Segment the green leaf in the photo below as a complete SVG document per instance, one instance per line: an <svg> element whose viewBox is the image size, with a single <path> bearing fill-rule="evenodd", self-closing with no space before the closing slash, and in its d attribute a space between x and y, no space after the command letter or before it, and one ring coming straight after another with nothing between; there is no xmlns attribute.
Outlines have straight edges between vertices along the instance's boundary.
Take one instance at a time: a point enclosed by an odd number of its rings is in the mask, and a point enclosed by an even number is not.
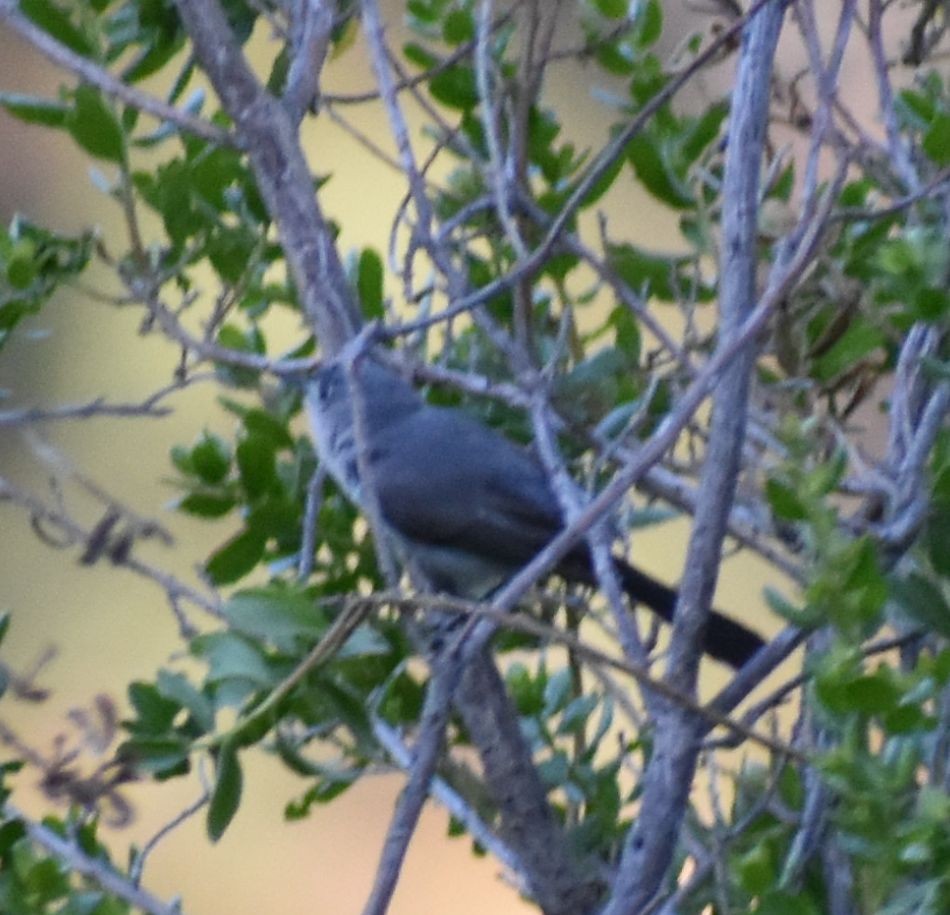
<svg viewBox="0 0 950 915"><path fill-rule="evenodd" d="M790 486L774 478L769 478L766 482L765 487L766 497L775 516L780 519L788 521L800 521L807 517L807 508L797 492Z"/></svg>
<svg viewBox="0 0 950 915"><path fill-rule="evenodd" d="M844 708L849 711L856 711L867 714L879 715L891 711L900 699L901 690L882 670L875 674L856 677L845 685L841 695Z"/></svg>
<svg viewBox="0 0 950 915"><path fill-rule="evenodd" d="M241 634L234 632L216 632L201 635L192 640L190 647L193 654L203 659L209 665L208 678L209 683L218 686L227 681L243 681L250 689L271 688L278 678L265 659L262 648Z"/></svg>
<svg viewBox="0 0 950 915"><path fill-rule="evenodd" d="M134 760L138 769L150 772L160 777L169 777L187 772L190 741L184 738L172 735L157 737L136 735L121 745L119 749L120 758L130 758Z"/></svg>
<svg viewBox="0 0 950 915"><path fill-rule="evenodd" d="M762 894L755 909L756 915L820 915L819 911L811 900L802 894L793 894L775 890L769 890Z"/></svg>
<svg viewBox="0 0 950 915"><path fill-rule="evenodd" d="M297 501L278 493L257 501L247 516L246 522L248 529L252 529L265 538L275 538L278 542L278 547L282 549L296 550L299 545L300 536L301 506Z"/></svg>
<svg viewBox="0 0 950 915"><path fill-rule="evenodd" d="M196 474L192 461L192 454L191 450L181 445L174 445L170 450L170 458L172 463L179 472L190 476Z"/></svg>
<svg viewBox="0 0 950 915"><path fill-rule="evenodd" d="M26 835L26 828L23 822L18 819L8 819L0 825L0 859L6 859L9 852L13 845Z"/></svg>
<svg viewBox="0 0 950 915"><path fill-rule="evenodd" d="M937 721L933 716L927 715L919 705L913 704L902 704L886 712L882 717L882 724L890 735L906 735L914 733L933 731L937 725Z"/></svg>
<svg viewBox="0 0 950 915"><path fill-rule="evenodd" d="M364 624L357 627L347 639L337 652L336 657L341 659L357 657L383 656L391 653L392 647L385 637L369 624Z"/></svg>
<svg viewBox="0 0 950 915"><path fill-rule="evenodd" d="M637 42L641 48L649 47L657 41L662 33L663 23L663 17L662 8L658 0L647 0L646 4L641 4L637 20L638 31Z"/></svg>
<svg viewBox="0 0 950 915"><path fill-rule="evenodd" d="M621 172L624 162L622 158L618 157L600 176L593 184L588 192L582 199L579 207L583 209L592 205L602 198L607 192Z"/></svg>
<svg viewBox="0 0 950 915"><path fill-rule="evenodd" d="M509 669L505 678L508 689L514 700L519 714L523 716L531 716L539 714L543 707L543 694L546 675L542 668L537 677L533 677L527 668L522 663L515 663Z"/></svg>
<svg viewBox="0 0 950 915"><path fill-rule="evenodd" d="M544 693L544 704L543 713L544 717L549 717L564 708L570 700L573 687L573 682L571 670L565 667L552 674L545 686Z"/></svg>
<svg viewBox="0 0 950 915"><path fill-rule="evenodd" d="M172 4L162 4L166 19L160 31L143 47L141 51L122 72L122 80L127 83L133 83L142 80L164 67L184 46L185 38L184 31L180 27Z"/></svg>
<svg viewBox="0 0 950 915"><path fill-rule="evenodd" d="M869 536L862 536L849 544L834 556L824 574L826 593L823 608L837 626L847 633L853 633L856 625L862 626L866 623L877 619L886 601L888 585L880 570L876 545Z"/></svg>
<svg viewBox="0 0 950 915"><path fill-rule="evenodd" d="M915 118L917 122L916 126L921 127L932 121L935 115L934 102L923 93L906 89L898 93L898 110L905 120L913 122Z"/></svg>
<svg viewBox="0 0 950 915"><path fill-rule="evenodd" d="M790 200L792 191L795 183L795 173L794 160L790 160L788 164L775 179L769 191L768 196L774 198L787 202Z"/></svg>
<svg viewBox="0 0 950 915"><path fill-rule="evenodd" d="M616 19L626 16L628 9L628 0L593 0L598 11L605 17Z"/></svg>
<svg viewBox="0 0 950 915"><path fill-rule="evenodd" d="M208 733L214 729L214 710L211 700L201 692L182 674L168 671L163 669L159 671L156 681L157 690L164 697L176 703L183 708L188 710L203 733Z"/></svg>
<svg viewBox="0 0 950 915"><path fill-rule="evenodd" d="M436 100L449 107L462 111L466 111L476 106L479 101L476 77L474 71L471 67L461 64L455 64L435 74L429 82L429 91Z"/></svg>
<svg viewBox="0 0 950 915"><path fill-rule="evenodd" d="M364 315L369 319L381 319L383 315L383 296L384 270L382 260L377 252L371 248L364 248L360 255L357 271L357 288Z"/></svg>
<svg viewBox="0 0 950 915"><path fill-rule="evenodd" d="M696 286L696 277L692 258L680 256L664 256L651 253L633 244L608 245L609 264L632 290L639 294L646 293L664 301L675 301L681 298L694 298L700 301L707 301L713 292L705 285Z"/></svg>
<svg viewBox="0 0 950 915"><path fill-rule="evenodd" d="M822 497L830 494L838 487L848 468L848 455L844 448L839 448L834 451L830 458L808 472L806 478L806 490L808 495Z"/></svg>
<svg viewBox="0 0 950 915"><path fill-rule="evenodd" d="M61 868L60 864L53 858L45 858L32 863L22 876L25 891L37 909L45 910L47 904L60 899L69 892L69 882L66 868Z"/></svg>
<svg viewBox="0 0 950 915"><path fill-rule="evenodd" d="M260 588L242 590L231 597L222 608L225 617L236 631L270 642L282 651L291 652L298 651L303 643L313 643L325 631L326 621L321 612L316 608L313 599L302 593L275 585Z"/></svg>
<svg viewBox="0 0 950 915"><path fill-rule="evenodd" d="M774 854L768 842L762 841L741 856L736 863L736 873L744 889L750 894L758 896L774 884L776 873L776 864Z"/></svg>
<svg viewBox="0 0 950 915"><path fill-rule="evenodd" d="M48 0L19 0L18 9L44 31L73 51L85 57L96 57L96 49L85 33L74 25L68 15L62 8Z"/></svg>
<svg viewBox="0 0 950 915"><path fill-rule="evenodd" d="M913 313L917 319L925 321L939 321L950 311L950 295L945 289L931 286L924 286L916 291L913 297Z"/></svg>
<svg viewBox="0 0 950 915"><path fill-rule="evenodd" d="M189 182L191 188L205 200L216 211L223 212L229 209L228 191L236 185L241 185L247 177L247 171L238 151L224 147L214 148L202 143L196 146L188 158Z"/></svg>
<svg viewBox="0 0 950 915"><path fill-rule="evenodd" d="M600 742L609 733L613 720L613 714L614 702L611 696L608 694L603 697L599 721L595 729L589 738L589 748L588 753L592 759L596 752Z"/></svg>
<svg viewBox="0 0 950 915"><path fill-rule="evenodd" d="M91 154L97 157L121 164L125 158L125 135L120 123L110 106L105 103L99 91L89 85L80 85L74 92L74 107L68 119L67 125L71 134L78 144Z"/></svg>
<svg viewBox="0 0 950 915"><path fill-rule="evenodd" d="M629 358L632 364L638 364L641 352L642 338L638 322L631 310L623 305L619 305L609 314L608 323L614 328L616 346Z"/></svg>
<svg viewBox="0 0 950 915"><path fill-rule="evenodd" d="M667 165L667 159L655 138L651 134L640 133L627 144L626 155L643 185L655 198L676 209L688 209L696 205L692 195Z"/></svg>
<svg viewBox="0 0 950 915"><path fill-rule="evenodd" d="M181 511L196 517L211 518L222 517L233 509L238 501L231 495L218 495L202 493L192 493L179 500L177 507Z"/></svg>
<svg viewBox="0 0 950 915"><path fill-rule="evenodd" d="M946 638L950 638L950 606L939 587L933 582L919 573L913 572L903 578L893 578L890 582L890 596L915 620L930 630L939 634Z"/></svg>
<svg viewBox="0 0 950 915"><path fill-rule="evenodd" d="M822 356L815 361L813 375L817 380L825 382L832 380L855 366L859 361L886 342L886 337L880 329L863 320L856 320L845 332Z"/></svg>
<svg viewBox="0 0 950 915"><path fill-rule="evenodd" d="M253 500L272 490L277 482L276 465L276 458L273 446L267 439L255 436L249 436L238 443L235 454L242 485L249 499Z"/></svg>
<svg viewBox="0 0 950 915"><path fill-rule="evenodd" d="M408 42L403 47L403 52L406 58L421 69L426 70L434 68L440 63L440 59L421 45L415 42Z"/></svg>
<svg viewBox="0 0 950 915"><path fill-rule="evenodd" d="M407 5L407 10L417 22L413 23L417 28L421 25L429 25L437 22L440 11L437 7L437 4L431 0L408 0Z"/></svg>
<svg viewBox="0 0 950 915"><path fill-rule="evenodd" d="M711 106L697 119L690 125L679 146L680 156L684 164L689 165L695 162L707 147L719 136L722 123L728 115L729 107L726 102L721 102Z"/></svg>
<svg viewBox="0 0 950 915"><path fill-rule="evenodd" d="M267 539L256 530L246 530L233 538L213 554L206 564L206 571L213 583L217 585L229 584L238 580L251 571L262 559Z"/></svg>
<svg viewBox="0 0 950 915"><path fill-rule="evenodd" d="M770 586L766 586L763 591L766 602L771 609L782 618L794 625L807 628L821 623L820 616L813 611L810 612L807 606L803 608L791 602L778 590Z"/></svg>
<svg viewBox="0 0 950 915"><path fill-rule="evenodd" d="M557 751L549 758L537 764L537 772L543 783L548 789L556 788L564 785L570 774L570 763L564 751Z"/></svg>
<svg viewBox="0 0 950 915"><path fill-rule="evenodd" d="M941 113L933 119L922 140L922 148L926 155L937 165L942 167L950 164L950 114Z"/></svg>
<svg viewBox="0 0 950 915"><path fill-rule="evenodd" d="M136 734L150 734L163 735L169 730L180 707L178 703L161 694L155 685L141 681L134 681L128 687L129 700L137 716L131 728Z"/></svg>
<svg viewBox="0 0 950 915"><path fill-rule="evenodd" d="M207 818L207 831L212 842L218 841L232 820L240 805L243 778L237 755L237 749L233 742L226 742L219 750L217 762L216 782L211 796Z"/></svg>
<svg viewBox="0 0 950 915"><path fill-rule="evenodd" d="M35 244L30 240L23 238L15 242L7 258L6 273L7 279L13 289L20 290L27 290L33 284L37 277L40 264Z"/></svg>
<svg viewBox="0 0 950 915"><path fill-rule="evenodd" d="M469 9L456 8L450 11L444 18L442 28L443 39L447 44L456 45L471 41L475 35L475 28L473 16Z"/></svg>
<svg viewBox="0 0 950 915"><path fill-rule="evenodd" d="M57 915L128 915L129 907L100 891L79 891L73 890L65 904L61 909L57 910Z"/></svg>
<svg viewBox="0 0 950 915"><path fill-rule="evenodd" d="M257 237L244 226L218 226L208 241L206 250L211 264L224 282L233 285L238 283L249 269L257 242Z"/></svg>
<svg viewBox="0 0 950 915"><path fill-rule="evenodd" d="M217 341L221 346L241 352L255 354L262 354L266 348L263 336L255 325L245 332L233 324L225 324L219 331ZM215 364L216 373L227 383L242 387L256 387L260 373L258 369L231 364L223 361Z"/></svg>
<svg viewBox="0 0 950 915"><path fill-rule="evenodd" d="M600 700L596 694L589 694L579 696L571 700L564 709L557 727L557 734L571 734L581 732L584 728L591 713L597 706Z"/></svg>
<svg viewBox="0 0 950 915"><path fill-rule="evenodd" d="M309 814L311 807L315 804L326 804L338 797L352 785L359 773L327 773L313 786L309 789L299 798L288 803L285 808L285 817L289 820L299 820Z"/></svg>
<svg viewBox="0 0 950 915"><path fill-rule="evenodd" d="M950 579L950 511L941 508L933 510L927 521L925 529L925 540L930 561L937 573Z"/></svg>
<svg viewBox="0 0 950 915"><path fill-rule="evenodd" d="M252 408L243 412L242 421L248 432L259 438L267 440L275 449L292 448L294 443L286 422L261 409Z"/></svg>
<svg viewBox="0 0 950 915"><path fill-rule="evenodd" d="M195 474L204 482L210 484L220 483L226 476L229 470L231 457L227 443L216 435L206 432L198 443L192 448L190 456L190 466Z"/></svg>
<svg viewBox="0 0 950 915"><path fill-rule="evenodd" d="M608 72L615 75L626 76L633 72L636 65L628 42L621 43L609 42L610 43L596 42L594 51L598 64Z"/></svg>
<svg viewBox="0 0 950 915"><path fill-rule="evenodd" d="M51 127L65 127L72 108L65 103L23 94L2 92L0 96L0 105L16 118L27 123L33 123Z"/></svg>

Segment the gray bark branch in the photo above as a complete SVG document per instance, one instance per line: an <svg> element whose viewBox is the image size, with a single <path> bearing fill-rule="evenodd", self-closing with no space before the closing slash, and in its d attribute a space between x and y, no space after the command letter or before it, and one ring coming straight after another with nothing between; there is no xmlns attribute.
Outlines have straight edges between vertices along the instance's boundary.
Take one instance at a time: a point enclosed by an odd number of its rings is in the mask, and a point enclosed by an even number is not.
<svg viewBox="0 0 950 915"><path fill-rule="evenodd" d="M358 325L357 308L329 227L313 191L313 178L301 148L293 118L286 108L259 83L232 32L217 0L178 0L177 6L194 45L195 54L214 87L225 110L233 120L269 212L277 225L304 314L331 354L355 333Z"/></svg>
<svg viewBox="0 0 950 915"><path fill-rule="evenodd" d="M746 27L733 97L735 104L730 122L724 181L723 246L720 273L720 350L739 335L755 303L756 242L760 170L768 118L773 57L786 6L780 0L763 8ZM754 345L751 340L735 354L716 386L709 443L674 622L667 678L682 688L694 690L704 629L721 560L721 551L740 467L747 409L749 378L754 362ZM618 874L603 915L634 915L649 905L661 888L673 862L701 742L703 722L686 708L661 703L654 750L644 778L642 803L638 819L627 835Z"/></svg>

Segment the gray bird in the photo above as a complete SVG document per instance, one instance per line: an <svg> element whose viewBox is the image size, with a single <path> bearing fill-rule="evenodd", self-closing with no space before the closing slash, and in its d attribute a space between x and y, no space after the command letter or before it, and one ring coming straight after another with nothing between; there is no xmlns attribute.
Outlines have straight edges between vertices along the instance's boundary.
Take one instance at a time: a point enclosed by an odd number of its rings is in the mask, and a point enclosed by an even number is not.
<svg viewBox="0 0 950 915"><path fill-rule="evenodd" d="M525 450L461 410L428 405L409 384L393 372L366 358L353 367L360 389L360 423L354 426L354 400L350 394L347 372L339 362L327 362L308 380L306 402L320 458L343 491L358 505L363 503L364 487L358 470L361 463L368 468L382 520L432 585L445 593L472 600L482 600L536 556L565 527L562 511L542 466ZM704 652L737 669L765 644L759 635L737 622L713 610L705 633ZM677 592L616 556L613 567L625 592L633 602L644 604L664 620L672 621ZM579 543L560 562L555 571L567 581L591 585L597 584L587 543ZM356 427L363 433L364 456L358 460Z"/></svg>

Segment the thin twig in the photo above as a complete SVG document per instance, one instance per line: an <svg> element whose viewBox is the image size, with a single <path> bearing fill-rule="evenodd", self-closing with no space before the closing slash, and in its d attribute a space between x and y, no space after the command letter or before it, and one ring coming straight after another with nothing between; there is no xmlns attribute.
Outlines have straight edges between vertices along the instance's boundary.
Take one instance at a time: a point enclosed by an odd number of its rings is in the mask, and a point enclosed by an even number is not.
<svg viewBox="0 0 950 915"><path fill-rule="evenodd" d="M173 818L154 833L134 856L134 859L130 867L129 877L134 887L139 887L147 859L158 846L162 840L203 808L208 802L210 794L205 790L196 800L177 813Z"/></svg>
<svg viewBox="0 0 950 915"><path fill-rule="evenodd" d="M389 605L408 612L420 609L432 612L450 613L469 618L488 621L502 628L524 633L564 647L590 663L607 667L630 676L646 688L681 706L707 722L709 727L722 727L777 754L801 762L809 761L796 748L753 730L743 722L723 714L716 701L703 704L668 682L655 676L648 666L613 656L581 640L570 633L544 623L530 616L495 609L489 605L440 595L417 594L409 596L396 592L383 592L362 596L358 599L371 604L374 608Z"/></svg>
<svg viewBox="0 0 950 915"><path fill-rule="evenodd" d="M183 598L215 617L222 618L220 603L215 595L207 595L186 584L171 574L139 559L126 550L109 552L108 557L113 564L124 567L156 583L165 591L184 631L191 628L181 615L178 602ZM28 511L35 525L49 525L64 535L64 541L58 546L65 547L88 543L95 529L88 529L71 518L63 509L49 506L37 497L0 476L0 500L6 499Z"/></svg>
<svg viewBox="0 0 950 915"><path fill-rule="evenodd" d="M413 748L413 762L409 772L409 778L400 795L387 834L371 894L363 910L363 915L385 915L394 892L410 841L414 833L433 780L451 711L453 694L467 660L465 653L460 651L448 651L440 660L430 679L420 719L419 735Z"/></svg>
<svg viewBox="0 0 950 915"><path fill-rule="evenodd" d="M298 0L293 6L292 28L293 36L293 51L282 99L292 120L299 124L319 93L319 77L328 53L335 16L336 4L330 0Z"/></svg>
<svg viewBox="0 0 950 915"><path fill-rule="evenodd" d="M392 326L386 329L386 335L392 338L412 334L436 324L448 321L479 306L534 273L544 264L569 222L597 182L623 153L628 143L671 98L728 43L732 42L749 20L770 3L782 2L786 0L755 0L744 18L738 20L719 33L710 45L648 102L625 128L618 132L593 163L558 212L541 242L525 257L520 259L507 273L473 292L453 301L451 306L429 317Z"/></svg>

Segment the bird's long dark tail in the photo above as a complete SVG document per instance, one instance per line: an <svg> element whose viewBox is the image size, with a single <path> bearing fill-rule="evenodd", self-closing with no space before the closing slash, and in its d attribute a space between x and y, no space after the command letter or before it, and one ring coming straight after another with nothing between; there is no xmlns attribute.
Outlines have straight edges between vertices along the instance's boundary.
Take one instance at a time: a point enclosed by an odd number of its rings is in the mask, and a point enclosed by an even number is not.
<svg viewBox="0 0 950 915"><path fill-rule="evenodd" d="M744 625L715 610L711 610L704 638L703 651L715 659L738 669L765 645L765 641L756 633ZM677 595L675 590L622 560L614 557L614 567L625 592L632 601L643 604L667 622L672 622ZM595 584L588 557L573 553L567 557L565 573L566 577L591 584Z"/></svg>
<svg viewBox="0 0 950 915"><path fill-rule="evenodd" d="M711 657L738 669L766 644L759 635L744 625L713 609L709 616L704 638L703 651ZM615 558L615 568L625 591L630 598L645 605L667 622L671 622L677 597L677 592L638 569Z"/></svg>

